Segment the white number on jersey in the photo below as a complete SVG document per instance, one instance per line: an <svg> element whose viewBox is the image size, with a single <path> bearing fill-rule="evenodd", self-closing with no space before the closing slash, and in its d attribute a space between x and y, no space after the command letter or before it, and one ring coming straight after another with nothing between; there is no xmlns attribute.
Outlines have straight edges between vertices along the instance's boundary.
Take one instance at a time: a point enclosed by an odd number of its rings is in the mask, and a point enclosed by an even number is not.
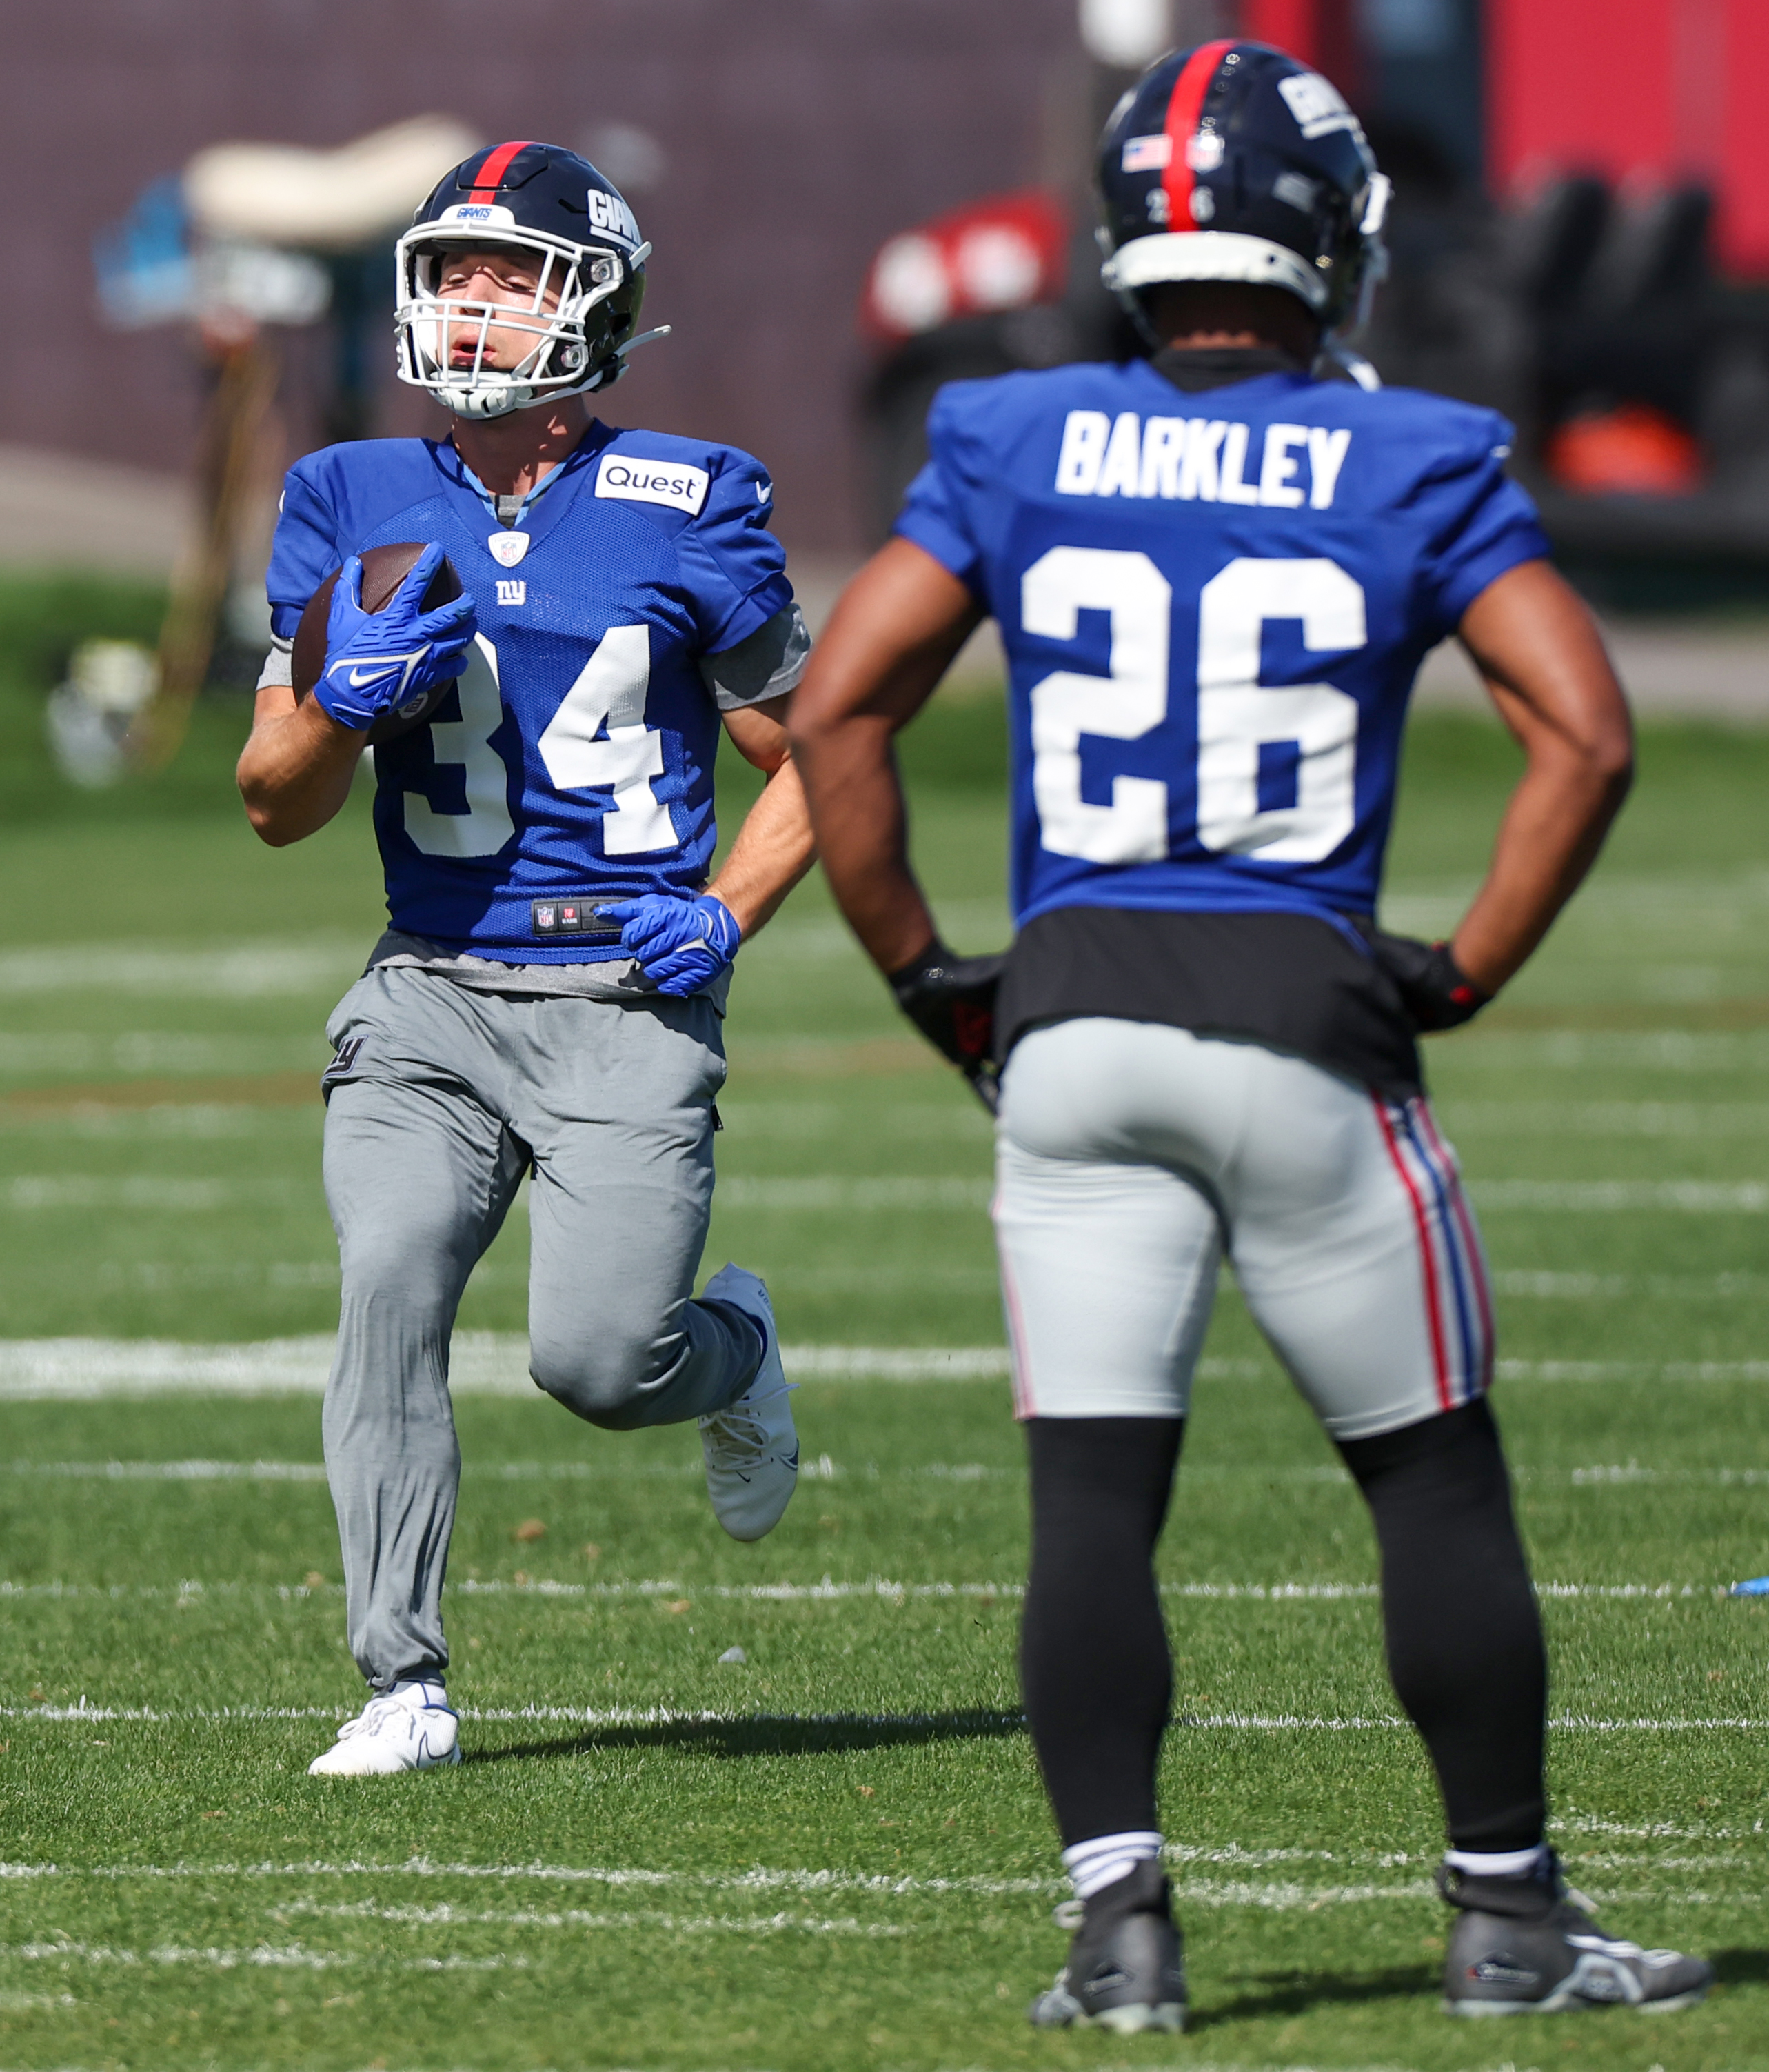
<svg viewBox="0 0 1769 2072"><path fill-rule="evenodd" d="M1205 848L1291 861L1323 861L1352 833L1355 823L1356 700L1329 684L1268 688L1258 681L1262 628L1271 620L1299 619L1307 649L1343 652L1366 644L1365 595L1356 581L1331 560L1242 557L1229 564L1201 593L1196 692L1198 715L1197 838ZM1110 676L1054 672L1031 692L1033 788L1044 849L1106 864L1159 861L1168 854L1167 783L1150 778L1115 776L1109 806L1082 799L1080 742L1086 736L1135 740L1161 724L1169 712L1171 586L1145 553L1060 546L1043 555L1022 578L1023 630L1053 639L1074 639L1082 609L1110 613ZM1260 810L1258 793L1261 746L1294 743L1297 752L1295 804Z"/></svg>
<svg viewBox="0 0 1769 2072"><path fill-rule="evenodd" d="M1324 684L1266 688L1258 682L1262 631L1268 619L1299 619L1307 649L1336 652L1361 648L1366 642L1365 593L1354 579L1329 559L1238 559L1204 586L1199 604L1197 834L1203 846L1220 852L1255 852L1273 861L1324 860L1352 832L1355 823L1355 763L1358 707L1350 695ZM1258 797L1260 746L1293 742L1298 752L1295 804L1260 811Z"/></svg>
<svg viewBox="0 0 1769 2072"><path fill-rule="evenodd" d="M1171 586L1151 560L1141 553L1058 546L1042 556L1022 578L1021 612L1024 631L1060 641L1073 639L1082 608L1110 613L1110 676L1106 679L1062 670L1044 678L1031 692L1034 794L1045 849L1097 862L1122 863L1159 860L1168 853L1168 786L1161 781L1130 776L1114 778L1110 805L1092 804L1082 800L1080 742L1084 734L1133 741L1160 724L1168 712Z"/></svg>
<svg viewBox="0 0 1769 2072"><path fill-rule="evenodd" d="M613 787L613 805L601 822L605 856L630 856L680 846L667 808L656 799L650 782L664 771L662 734L643 723L650 682L650 627L641 624L611 627L583 668L539 740L538 750L555 787L562 791L606 786Z"/></svg>
<svg viewBox="0 0 1769 2072"><path fill-rule="evenodd" d="M489 741L503 718L497 655L490 640L477 635L464 674L457 680L461 720L429 723L437 767L464 768L466 808L460 812L437 811L423 795L408 791L404 797L404 828L416 846L426 855L462 858L493 855L512 838L515 831L507 805L508 771Z"/></svg>

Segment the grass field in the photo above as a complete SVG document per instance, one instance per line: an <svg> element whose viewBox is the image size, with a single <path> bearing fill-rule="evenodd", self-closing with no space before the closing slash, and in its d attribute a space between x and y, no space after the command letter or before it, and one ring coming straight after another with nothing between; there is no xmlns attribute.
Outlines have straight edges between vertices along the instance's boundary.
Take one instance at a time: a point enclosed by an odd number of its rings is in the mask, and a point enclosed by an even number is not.
<svg viewBox="0 0 1769 2072"><path fill-rule="evenodd" d="M1017 1708L1012 1659L1025 1510L983 1211L990 1152L981 1113L899 1025L814 883L743 956L709 1268L734 1256L770 1276L798 1370L808 1480L771 1539L740 1548L710 1520L692 1431L612 1437L577 1426L522 1380L523 1227L515 1217L466 1296L458 1375L465 1475L448 1608L469 1759L458 1771L367 1783L309 1780L304 1765L355 1705L314 1397L337 1277L318 1179L320 1024L375 933L379 902L362 800L314 843L278 856L253 844L225 790L232 713L205 710L186 763L155 791L68 800L35 759L35 685L14 644L0 689L0 1145L1 1590L0 2062L10 2066L878 2068L1156 2066L1696 2068L1769 2066L1769 1803L1763 1753L1769 1610L1718 1591L1769 1566L1769 738L1687 730L1648 736L1640 790L1599 877L1536 965L1488 1017L1431 1050L1440 1108L1471 1176L1499 1278L1504 1420L1554 1650L1556 1836L1574 1874L1628 1934L1713 1955L1722 1985L1692 2013L1455 2025L1434 2003L1444 1917L1426 1882L1440 1841L1427 1774L1381 1679L1371 1542L1353 1492L1225 1289L1162 1558L1180 1692L1164 1787L1196 2008L1183 2040L1035 2035L1022 2008L1061 1959L1053 1848ZM913 749L919 849L954 939L971 948L1004 939L998 718L987 703L936 709ZM1473 879L1513 763L1494 729L1433 717L1414 738L1389 918L1421 928L1447 922Z"/></svg>

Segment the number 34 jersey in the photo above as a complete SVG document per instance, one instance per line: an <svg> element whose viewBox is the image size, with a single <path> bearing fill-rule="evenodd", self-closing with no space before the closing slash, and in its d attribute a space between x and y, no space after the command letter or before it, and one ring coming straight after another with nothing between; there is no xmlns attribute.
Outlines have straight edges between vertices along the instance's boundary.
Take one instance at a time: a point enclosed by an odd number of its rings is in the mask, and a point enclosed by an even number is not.
<svg viewBox="0 0 1769 2072"><path fill-rule="evenodd" d="M536 908L655 892L693 893L704 883L716 841L712 787L720 717L699 661L735 646L792 602L782 549L770 532L771 485L752 458L723 446L596 424L510 528L450 446L414 438L339 445L305 457L289 474L267 581L275 633L288 639L318 584L349 555L378 544L440 541L475 601L478 634L466 672L431 722L376 750L376 822L393 927L448 948L512 963L587 962L624 953L578 934L537 940Z"/></svg>
<svg viewBox="0 0 1769 2072"><path fill-rule="evenodd" d="M998 620L1010 666L1016 919L1073 906L1338 916L1373 912L1394 800L1405 710L1418 664L1494 578L1549 549L1528 498L1503 472L1511 429L1494 413L1406 389L1374 392L1278 371L1188 395L1147 364L1075 366L948 387L930 415L930 462L909 490L897 528L967 584Z"/></svg>

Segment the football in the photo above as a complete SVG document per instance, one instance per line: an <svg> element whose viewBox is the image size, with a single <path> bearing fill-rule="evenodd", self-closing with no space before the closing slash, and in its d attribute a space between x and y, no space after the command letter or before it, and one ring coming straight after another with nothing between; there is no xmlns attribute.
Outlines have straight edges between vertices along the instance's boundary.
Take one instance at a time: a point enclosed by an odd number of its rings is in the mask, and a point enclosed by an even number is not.
<svg viewBox="0 0 1769 2072"><path fill-rule="evenodd" d="M326 578L304 609L296 634L292 656L293 687L298 704L310 695L324 668L330 603L339 570ZM422 542L399 542L369 548L363 552L362 605L371 615L384 610L426 548ZM366 734L370 745L389 742L425 723L452 686L452 679L377 720ZM461 594L462 586L452 563L445 557L426 590L421 602L425 611L437 609Z"/></svg>

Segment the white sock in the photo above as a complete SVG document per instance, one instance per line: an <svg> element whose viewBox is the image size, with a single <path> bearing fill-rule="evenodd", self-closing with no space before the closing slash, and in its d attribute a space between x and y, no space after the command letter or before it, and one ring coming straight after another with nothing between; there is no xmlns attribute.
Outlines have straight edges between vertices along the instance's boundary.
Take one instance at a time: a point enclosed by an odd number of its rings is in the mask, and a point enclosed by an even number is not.
<svg viewBox="0 0 1769 2072"><path fill-rule="evenodd" d="M1500 1878L1527 1877L1536 1874L1545 1867L1549 1852L1545 1843L1529 1849L1504 1852L1479 1852L1447 1850L1444 1858L1445 1864L1469 1876Z"/></svg>
<svg viewBox="0 0 1769 2072"><path fill-rule="evenodd" d="M433 1679L401 1679L396 1682L388 1695L400 1696L415 1692L419 1694L417 1702L426 1707L447 1708L445 1687L440 1681Z"/></svg>
<svg viewBox="0 0 1769 2072"><path fill-rule="evenodd" d="M1062 1861L1068 1872L1077 1897L1083 1901L1129 1873L1138 1862L1159 1858L1164 1841L1159 1832L1143 1831L1123 1833L1089 1840L1062 1851Z"/></svg>

